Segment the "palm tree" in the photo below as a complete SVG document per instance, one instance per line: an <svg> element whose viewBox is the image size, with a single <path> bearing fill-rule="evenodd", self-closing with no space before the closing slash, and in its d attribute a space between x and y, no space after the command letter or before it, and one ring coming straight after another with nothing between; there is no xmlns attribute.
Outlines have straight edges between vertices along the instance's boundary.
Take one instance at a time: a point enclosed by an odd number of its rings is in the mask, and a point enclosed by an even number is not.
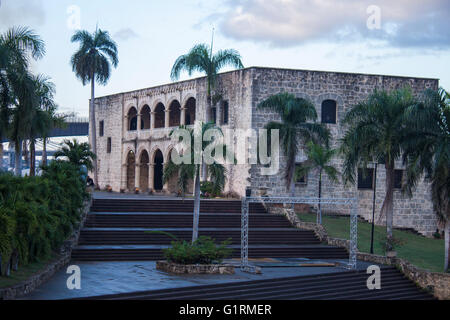
<svg viewBox="0 0 450 320"><path fill-rule="evenodd" d="M37 99L37 103L32 110L31 123L29 129L30 151L30 176L35 176L35 145L38 137L42 137L44 142L43 158L44 158L44 152L46 158L46 142L49 132L55 125L62 126L62 122L63 118L55 114L57 107L54 101L54 95L55 89L54 85L49 78L43 75L38 75L33 77L35 94ZM46 166L46 160L42 165Z"/></svg>
<svg viewBox="0 0 450 320"><path fill-rule="evenodd" d="M413 94L409 88L395 90L390 92L375 90L366 101L360 102L347 113L344 119L344 123L348 128L342 140L341 151L344 156L343 173L345 182L355 183L355 172L358 167L367 168L368 164L374 162L385 162L386 176L386 192L380 215L380 220L386 215L387 240L386 247L387 251L391 251L393 238L392 234L394 209L393 204L395 161L402 156L402 146L408 138L403 124L404 114L408 107L414 104Z"/></svg>
<svg viewBox="0 0 450 320"><path fill-rule="evenodd" d="M203 141L203 137L208 130L217 130L222 134L220 128L216 127L214 123L203 123L197 122L194 129L188 128L180 125L179 130L187 130L190 137L190 143L183 142L183 153L190 157L188 163L175 164L172 160L168 163L164 170L163 179L164 183L174 176L178 174L178 185L184 194L187 188L188 182L194 179L194 213L192 242L194 243L198 238L198 231L200 207L200 173L203 166L207 167L210 178L218 190L223 190L226 179L226 168L220 163L220 159L216 159L212 164L206 165L204 161L204 155L205 149L211 146L215 146L224 150L224 154L226 154L226 146L219 142L207 141ZM201 148L196 148L194 141L202 141ZM169 136L173 136L176 131L172 131ZM200 163L196 162L196 159L201 159Z"/></svg>
<svg viewBox="0 0 450 320"><path fill-rule="evenodd" d="M207 105L209 108L208 113L212 107L213 103L212 93L213 93L216 87L216 81L217 75L223 67L229 66L240 69L244 67L243 66L239 52L233 49L221 50L213 55L212 50L212 44L211 47L205 44L197 44L186 54L179 57L174 64L171 73L172 80L178 80L182 71L187 71L190 77L193 72L200 72L206 74L207 86Z"/></svg>
<svg viewBox="0 0 450 320"><path fill-rule="evenodd" d="M406 191L410 194L415 186L421 179L424 174L426 179L431 182L431 193L434 210L440 221L444 226L445 234L445 271L449 272L450 228L450 117L450 95L442 88L438 91L431 90L426 90L418 103L409 107L406 113L405 121L411 138L405 146L404 161L407 166L407 182L405 183Z"/></svg>
<svg viewBox="0 0 450 320"><path fill-rule="evenodd" d="M80 46L71 59L72 68L75 73L77 78L81 79L83 86L90 82L91 84L90 117L90 134L93 154L97 154L96 133L95 104L95 81L101 85L106 85L111 75L111 64L115 69L118 64L118 51L116 43L112 40L108 32L98 29L92 34L83 30L78 31L72 36L71 41L80 43ZM98 185L97 168L97 162L94 158L93 166L94 176L94 183Z"/></svg>
<svg viewBox="0 0 450 320"><path fill-rule="evenodd" d="M33 101L33 90L31 90L31 78L28 71L29 63L29 56L36 60L42 57L45 53L45 46L40 37L31 30L25 27L15 27L9 29L0 36L0 141L6 136L10 136L15 145L16 153L16 157L15 161L16 165L15 172L18 176L21 172L21 149L24 132L24 121L21 120L28 117L26 109L30 107ZM3 151L1 147L0 152L0 159L3 160ZM15 107L12 111L11 107Z"/></svg>
<svg viewBox="0 0 450 320"><path fill-rule="evenodd" d="M279 134L283 151L286 157L286 165L285 176L287 189L291 196L295 196L295 183L294 178L295 174L295 160L301 146L310 141L317 143L324 143L328 146L330 135L329 130L322 125L315 122L317 119L317 113L313 104L309 101L305 99L296 97L292 94L283 92L269 97L258 105L258 109L266 109L278 113L282 121L271 121L264 127L268 130L279 130Z"/></svg>
<svg viewBox="0 0 450 320"><path fill-rule="evenodd" d="M85 166L89 170L93 170L93 162L97 156L91 151L91 146L87 143L80 143L75 139L71 140L73 141L67 140L64 141L62 148L54 153L54 158L56 159L61 157L65 157L71 163L79 167Z"/></svg>
<svg viewBox="0 0 450 320"><path fill-rule="evenodd" d="M308 174L311 170L318 169L319 171L319 183L318 188L319 206L319 210L318 214L317 223L321 224L322 222L321 200L322 192L322 180L323 174L327 175L331 181L335 183L338 182L338 175L339 173L337 169L329 164L332 159L336 153L336 150L327 148L319 144L309 142L307 145L307 155L308 159L301 167L297 168L296 174L296 178L303 177Z"/></svg>

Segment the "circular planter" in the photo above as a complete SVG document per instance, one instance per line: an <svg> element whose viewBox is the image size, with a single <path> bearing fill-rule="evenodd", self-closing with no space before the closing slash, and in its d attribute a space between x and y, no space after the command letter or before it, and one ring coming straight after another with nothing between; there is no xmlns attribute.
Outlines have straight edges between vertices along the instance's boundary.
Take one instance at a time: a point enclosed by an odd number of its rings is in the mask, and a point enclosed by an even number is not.
<svg viewBox="0 0 450 320"><path fill-rule="evenodd" d="M198 264L194 265L185 265L173 263L166 261L157 261L156 265L156 269L162 271L177 274L235 274L234 266L231 265L219 264L202 265Z"/></svg>

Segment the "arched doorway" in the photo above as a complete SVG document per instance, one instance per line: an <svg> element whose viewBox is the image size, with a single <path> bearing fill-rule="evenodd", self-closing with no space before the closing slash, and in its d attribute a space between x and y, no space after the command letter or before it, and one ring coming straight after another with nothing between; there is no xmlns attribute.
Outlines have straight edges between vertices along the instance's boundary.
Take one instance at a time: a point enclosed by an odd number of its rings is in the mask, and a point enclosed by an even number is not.
<svg viewBox="0 0 450 320"><path fill-rule="evenodd" d="M135 187L135 172L136 162L135 155L133 151L130 151L127 156L127 189L130 191L134 191Z"/></svg>
<svg viewBox="0 0 450 320"><path fill-rule="evenodd" d="M167 191L171 194L177 194L179 190L178 185L178 181L179 173L177 174L175 174L168 180L167 185ZM169 151L167 157L167 163L169 163L172 159L172 154L173 150L175 153L176 151L177 150L173 149Z"/></svg>
<svg viewBox="0 0 450 320"><path fill-rule="evenodd" d="M195 98L190 97L186 103L185 108L186 108L185 123L187 125L193 125L195 122L196 106L196 102Z"/></svg>
<svg viewBox="0 0 450 320"><path fill-rule="evenodd" d="M137 112L136 108L132 107L128 112L128 131L136 131L137 129Z"/></svg>
<svg viewBox="0 0 450 320"><path fill-rule="evenodd" d="M176 100L175 100L170 104L169 111L170 109L169 122L169 126L172 127L176 127L180 125L181 110L181 106L179 102Z"/></svg>
<svg viewBox="0 0 450 320"><path fill-rule="evenodd" d="M145 149L141 154L140 159L140 181L139 179L140 185L140 189L143 193L148 191L149 171L149 157L148 153Z"/></svg>
<svg viewBox="0 0 450 320"><path fill-rule="evenodd" d="M162 103L158 103L158 104L155 109L155 128L164 128L165 126L165 107Z"/></svg>
<svg viewBox="0 0 450 320"><path fill-rule="evenodd" d="M154 158L154 189L157 191L161 191L163 188L163 166L164 160L162 152L158 149L155 153Z"/></svg>

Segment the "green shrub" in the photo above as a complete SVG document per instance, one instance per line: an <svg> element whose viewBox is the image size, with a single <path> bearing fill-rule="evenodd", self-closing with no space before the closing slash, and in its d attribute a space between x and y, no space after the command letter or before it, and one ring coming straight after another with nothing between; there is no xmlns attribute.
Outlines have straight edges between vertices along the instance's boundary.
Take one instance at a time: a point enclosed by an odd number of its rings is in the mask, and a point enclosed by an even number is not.
<svg viewBox="0 0 450 320"><path fill-rule="evenodd" d="M216 245L213 239L203 236L193 243L185 241L173 241L171 248L164 249L164 257L170 262L181 264L202 264L221 263L223 260L231 255L232 249L227 247L232 243L230 239L223 241L220 245Z"/></svg>
<svg viewBox="0 0 450 320"><path fill-rule="evenodd" d="M57 250L70 235L77 223L79 223L81 210L88 195L85 190L85 184L81 178L79 167L67 162L59 161L54 161L48 166L43 168L43 173L41 177L17 177L7 173L0 173L0 254L4 265L8 263L11 257L18 257L20 265L24 265L44 259L49 257L53 251Z"/></svg>
<svg viewBox="0 0 450 320"><path fill-rule="evenodd" d="M209 181L204 181L200 183L200 187L201 193L203 197L217 197L221 195L221 190L217 188L213 182Z"/></svg>

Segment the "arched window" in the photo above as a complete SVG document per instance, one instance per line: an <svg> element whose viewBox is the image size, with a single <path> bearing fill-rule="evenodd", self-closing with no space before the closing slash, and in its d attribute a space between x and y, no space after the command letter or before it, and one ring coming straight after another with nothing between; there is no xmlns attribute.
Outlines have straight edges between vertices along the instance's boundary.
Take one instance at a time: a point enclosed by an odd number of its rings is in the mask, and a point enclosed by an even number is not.
<svg viewBox="0 0 450 320"><path fill-rule="evenodd" d="M136 131L137 129L137 112L136 108L133 107L129 110L128 115L128 131Z"/></svg>
<svg viewBox="0 0 450 320"><path fill-rule="evenodd" d="M142 108L141 113L141 130L145 130L150 129L150 107L147 105L146 105Z"/></svg>
<svg viewBox="0 0 450 320"><path fill-rule="evenodd" d="M165 124L165 107L162 103L158 103L158 104L155 109L155 128L164 128Z"/></svg>
<svg viewBox="0 0 450 320"><path fill-rule="evenodd" d="M181 106L179 102L176 100L175 100L170 104L169 111L170 109L169 122L169 126L172 127L176 127L180 125L181 110Z"/></svg>
<svg viewBox="0 0 450 320"><path fill-rule="evenodd" d="M189 98L187 102L185 107L186 109L186 115L185 124L188 125L192 125L195 123L196 109L196 99L194 98Z"/></svg>
<svg viewBox="0 0 450 320"><path fill-rule="evenodd" d="M322 102L322 123L331 124L336 124L337 122L337 105L336 101L332 100L326 100Z"/></svg>

